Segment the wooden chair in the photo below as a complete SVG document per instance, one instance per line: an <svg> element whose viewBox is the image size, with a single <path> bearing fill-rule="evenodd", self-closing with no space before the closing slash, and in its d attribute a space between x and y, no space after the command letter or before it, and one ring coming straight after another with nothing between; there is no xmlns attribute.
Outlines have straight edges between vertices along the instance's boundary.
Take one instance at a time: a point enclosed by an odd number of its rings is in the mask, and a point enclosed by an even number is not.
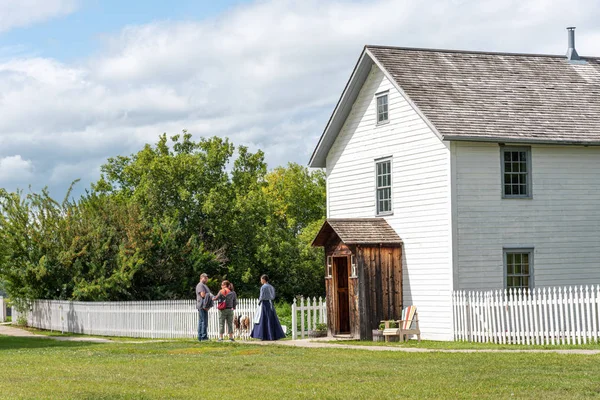
<svg viewBox="0 0 600 400"><path fill-rule="evenodd" d="M403 309L401 320L395 321L398 327L394 328L390 328L390 321L380 321L385 324L385 327L383 333L386 342L389 342L390 336L399 336L400 342L405 342L405 336L408 341L408 335L416 334L419 342L421 341L420 334L419 323L418 318L418 314L416 310L416 306L409 306Z"/></svg>

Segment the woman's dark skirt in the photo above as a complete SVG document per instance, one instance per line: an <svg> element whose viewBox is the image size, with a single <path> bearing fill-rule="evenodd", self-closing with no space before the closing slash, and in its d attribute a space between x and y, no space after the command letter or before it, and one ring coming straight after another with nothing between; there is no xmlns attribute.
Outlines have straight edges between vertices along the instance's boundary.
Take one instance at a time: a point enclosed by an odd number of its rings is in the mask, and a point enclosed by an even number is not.
<svg viewBox="0 0 600 400"><path fill-rule="evenodd" d="M259 323L254 325L251 335L252 338L271 341L282 339L285 335L282 328L271 301L261 301L261 312L262 314Z"/></svg>

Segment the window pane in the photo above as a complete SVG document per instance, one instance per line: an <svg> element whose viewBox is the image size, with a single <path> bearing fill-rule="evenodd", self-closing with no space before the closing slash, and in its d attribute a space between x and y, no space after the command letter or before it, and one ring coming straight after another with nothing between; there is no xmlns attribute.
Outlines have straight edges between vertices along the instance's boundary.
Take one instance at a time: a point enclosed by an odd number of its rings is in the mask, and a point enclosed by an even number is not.
<svg viewBox="0 0 600 400"><path fill-rule="evenodd" d="M514 256L514 260L515 264L521 263L522 259L522 254L518 253L515 253Z"/></svg>
<svg viewBox="0 0 600 400"><path fill-rule="evenodd" d="M519 162L519 167L521 172L527 172L527 164L525 162L521 162L520 164Z"/></svg>
<svg viewBox="0 0 600 400"><path fill-rule="evenodd" d="M520 186L519 184L520 191L519 189L519 194L524 195L528 194L527 193L527 185L523 184L521 184Z"/></svg>
<svg viewBox="0 0 600 400"><path fill-rule="evenodd" d="M526 276L522 278L523 286L524 287L529 288L529 277Z"/></svg>
<svg viewBox="0 0 600 400"><path fill-rule="evenodd" d="M513 267L514 269L514 274L521 274L521 264L519 263L515 263Z"/></svg>
<svg viewBox="0 0 600 400"><path fill-rule="evenodd" d="M505 172L512 172L512 164L510 163L505 163Z"/></svg>
<svg viewBox="0 0 600 400"><path fill-rule="evenodd" d="M504 160L505 162L509 162L511 161L511 157L510 152L505 151L504 154Z"/></svg>
<svg viewBox="0 0 600 400"><path fill-rule="evenodd" d="M505 185L505 194L508 195L512 195L512 186L510 185Z"/></svg>

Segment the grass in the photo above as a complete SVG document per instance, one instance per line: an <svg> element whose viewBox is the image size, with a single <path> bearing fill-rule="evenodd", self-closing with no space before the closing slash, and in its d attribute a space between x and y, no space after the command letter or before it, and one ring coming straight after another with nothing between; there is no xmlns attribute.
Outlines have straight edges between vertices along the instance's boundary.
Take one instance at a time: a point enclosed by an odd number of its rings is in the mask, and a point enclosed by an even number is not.
<svg viewBox="0 0 600 400"><path fill-rule="evenodd" d="M558 345L525 345L503 344L485 343L457 342L431 341L423 340L419 343L413 339L403 343L397 342L379 342L351 340L345 340L342 342L328 342L324 341L324 343L340 343L352 345L373 346L383 346L409 348L448 349L465 349L520 350L542 350L551 349L555 350L560 349L589 349L600 350L600 343L596 342L589 342L586 344L577 345L572 344Z"/></svg>
<svg viewBox="0 0 600 400"><path fill-rule="evenodd" d="M23 399L142 399L238 398L285 399L406 398L411 399L434 398L519 398L572 399L600 397L600 356L570 355L539 353L413 353L331 349L314 349L222 343L199 343L191 341L98 344L0 336L0 360L3 376L10 377L10 388L0 392L0 398Z"/></svg>

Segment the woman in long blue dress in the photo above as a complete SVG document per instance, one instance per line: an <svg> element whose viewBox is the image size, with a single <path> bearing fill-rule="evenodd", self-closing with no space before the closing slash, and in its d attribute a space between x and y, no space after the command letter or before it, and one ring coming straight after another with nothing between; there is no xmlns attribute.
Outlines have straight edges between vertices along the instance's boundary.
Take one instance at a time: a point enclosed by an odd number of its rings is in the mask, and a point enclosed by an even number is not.
<svg viewBox="0 0 600 400"><path fill-rule="evenodd" d="M281 339L285 337L285 333L284 333L276 313L273 302L275 298L275 290L273 286L268 283L269 279L267 275L261 275L261 281L262 285L260 291L259 301L260 311L260 316L254 325L251 335L251 337L256 339L272 341Z"/></svg>

